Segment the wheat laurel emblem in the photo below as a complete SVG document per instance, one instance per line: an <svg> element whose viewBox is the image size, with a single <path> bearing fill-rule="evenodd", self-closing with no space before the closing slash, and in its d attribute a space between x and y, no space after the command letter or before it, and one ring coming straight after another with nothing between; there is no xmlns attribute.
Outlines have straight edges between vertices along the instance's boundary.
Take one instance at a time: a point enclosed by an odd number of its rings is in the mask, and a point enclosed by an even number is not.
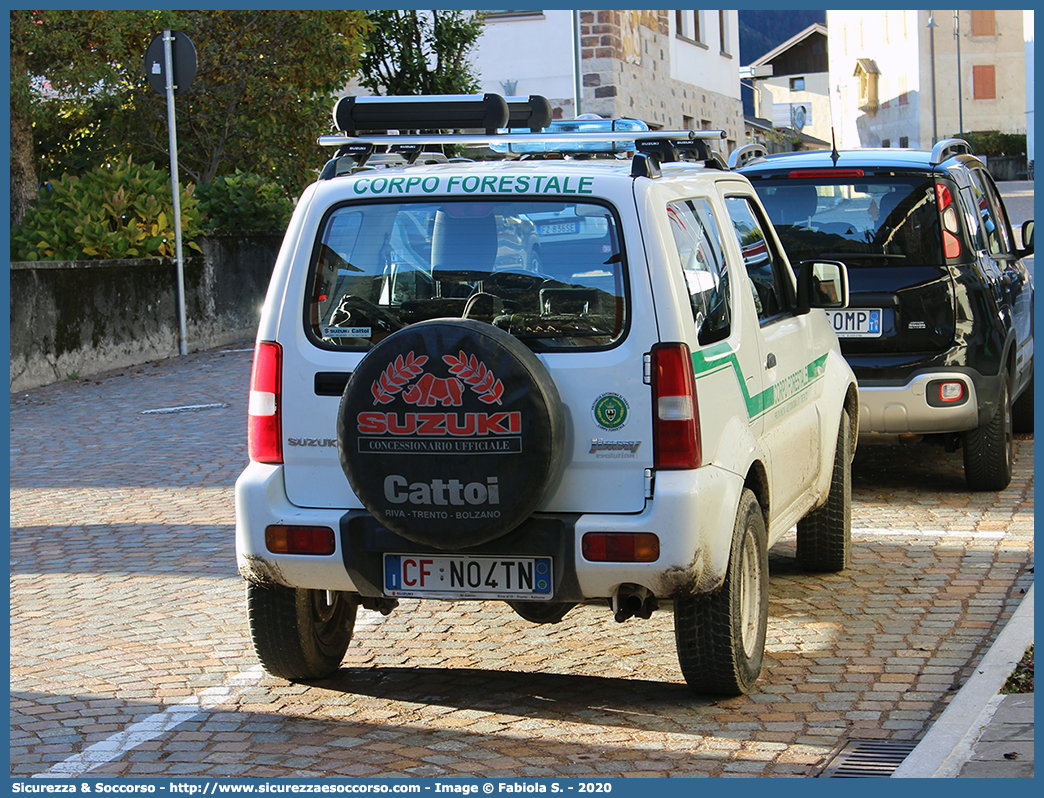
<svg viewBox="0 0 1044 798"><path fill-rule="evenodd" d="M377 402L383 404L393 401L395 394L399 393L402 389L423 372L422 368L429 358L425 355L417 356L411 351L404 357L400 354L396 358L371 385L371 393Z"/></svg>
<svg viewBox="0 0 1044 798"><path fill-rule="evenodd" d="M500 404L504 389L501 380L497 379L492 371L473 354L470 357L460 350L457 356L445 355L442 359L450 368L451 373L471 388L475 393L479 394L479 400L487 404Z"/></svg>

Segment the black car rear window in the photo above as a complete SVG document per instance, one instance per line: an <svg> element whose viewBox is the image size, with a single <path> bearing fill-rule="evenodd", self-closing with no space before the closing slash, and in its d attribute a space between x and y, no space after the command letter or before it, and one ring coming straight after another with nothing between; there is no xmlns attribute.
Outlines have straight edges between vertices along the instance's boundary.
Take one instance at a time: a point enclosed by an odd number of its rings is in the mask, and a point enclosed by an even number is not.
<svg viewBox="0 0 1044 798"><path fill-rule="evenodd" d="M835 257L849 263L904 265L940 265L945 263L934 180L929 178L896 176L832 180L827 178L795 179L783 177L753 180L753 184L769 215L792 264L816 257Z"/></svg>
<svg viewBox="0 0 1044 798"><path fill-rule="evenodd" d="M319 346L368 348L398 329L427 319L451 317L482 320L510 333L536 350L594 348L614 345L625 332L627 321L626 282L617 219L608 207L594 203L523 201L480 202L448 199L443 201L347 203L328 212L314 251L306 307L306 328Z"/></svg>

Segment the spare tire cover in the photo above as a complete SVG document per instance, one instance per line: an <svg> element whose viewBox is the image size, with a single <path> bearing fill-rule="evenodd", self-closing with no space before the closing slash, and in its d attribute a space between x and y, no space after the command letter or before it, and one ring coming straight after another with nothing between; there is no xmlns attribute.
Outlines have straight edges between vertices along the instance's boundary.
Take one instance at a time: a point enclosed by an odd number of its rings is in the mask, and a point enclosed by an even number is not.
<svg viewBox="0 0 1044 798"><path fill-rule="evenodd" d="M411 541L451 549L477 545L502 536L524 521L545 499L557 483L564 454L565 416L557 389L542 363L522 342L486 323L471 320L441 319L412 324L381 341L362 360L350 379L342 396L337 425L340 460L351 487L363 504L384 526Z"/></svg>

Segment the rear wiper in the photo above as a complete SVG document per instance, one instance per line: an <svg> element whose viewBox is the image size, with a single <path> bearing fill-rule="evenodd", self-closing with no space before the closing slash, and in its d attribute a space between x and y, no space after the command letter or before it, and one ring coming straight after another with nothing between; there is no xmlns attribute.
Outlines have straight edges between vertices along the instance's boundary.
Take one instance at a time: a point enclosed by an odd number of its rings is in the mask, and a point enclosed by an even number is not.
<svg viewBox="0 0 1044 798"><path fill-rule="evenodd" d="M522 324L506 327L501 327L519 339L537 339L612 336L611 331L605 328L578 318L567 318L548 319L541 316L525 320Z"/></svg>
<svg viewBox="0 0 1044 798"><path fill-rule="evenodd" d="M513 333L514 337L521 339L538 339L559 338L611 336L611 332L603 329L591 326L593 327L583 328L578 327L568 330L542 329L538 329L531 331Z"/></svg>

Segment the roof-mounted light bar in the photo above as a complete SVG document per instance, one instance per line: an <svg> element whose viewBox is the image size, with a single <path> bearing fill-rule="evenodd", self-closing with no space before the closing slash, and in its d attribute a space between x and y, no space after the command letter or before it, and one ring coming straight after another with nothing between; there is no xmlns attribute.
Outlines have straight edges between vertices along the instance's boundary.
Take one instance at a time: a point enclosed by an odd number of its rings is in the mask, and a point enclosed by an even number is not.
<svg viewBox="0 0 1044 798"><path fill-rule="evenodd" d="M567 154L598 153L603 154L632 152L637 150L633 135L622 139L608 140L603 137L595 141L570 138L568 142L562 140L552 141L549 134L580 134L633 132L649 132L649 127L644 121L633 119L605 119L592 113L568 120L551 120L540 136L528 135L523 143L494 141L488 146L495 151L515 154L560 153ZM525 133L516 129L509 129L501 135Z"/></svg>
<svg viewBox="0 0 1044 798"><path fill-rule="evenodd" d="M318 144L322 146L339 147L352 143L365 142L384 145L397 144L407 145L456 144L478 146L494 143L531 143L536 142L561 143L670 140L675 142L720 140L726 137L723 130L705 131L670 131L656 130L652 131L639 131L595 133L517 132L485 134L461 134L457 133L431 134L343 136L331 135L319 137Z"/></svg>
<svg viewBox="0 0 1044 798"><path fill-rule="evenodd" d="M354 136L363 131L472 129L483 129L488 135L508 126L540 130L551 122L552 111L549 101L539 95L505 98L497 94L488 93L481 95L450 95L403 97L360 97L352 96L341 98L334 107L333 118L337 129Z"/></svg>

